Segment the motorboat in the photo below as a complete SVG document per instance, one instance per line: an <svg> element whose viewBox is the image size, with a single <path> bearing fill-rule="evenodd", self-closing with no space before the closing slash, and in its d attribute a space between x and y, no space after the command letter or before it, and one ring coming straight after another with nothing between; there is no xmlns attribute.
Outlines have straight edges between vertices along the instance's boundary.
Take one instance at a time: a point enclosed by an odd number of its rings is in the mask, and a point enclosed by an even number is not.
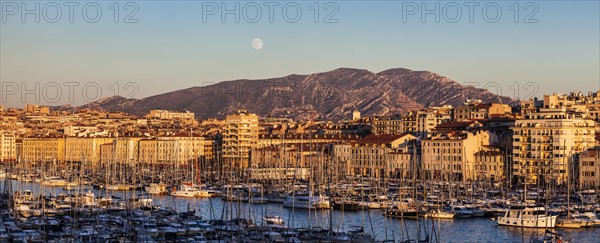
<svg viewBox="0 0 600 243"><path fill-rule="evenodd" d="M447 212L440 210L432 210L428 212L427 212L424 217L427 218L431 218L448 219L453 219L455 216L455 214L451 212Z"/></svg>
<svg viewBox="0 0 600 243"><path fill-rule="evenodd" d="M473 216L473 211L472 211L465 206L461 205L456 205L451 207L451 212L454 213L456 218L469 218Z"/></svg>
<svg viewBox="0 0 600 243"><path fill-rule="evenodd" d="M520 207L516 206L510 208L505 214L505 215L498 218L497 222L499 226L513 226L518 227L541 228L554 228L556 225L558 216L554 215L548 215L545 208L540 206L534 207Z"/></svg>
<svg viewBox="0 0 600 243"><path fill-rule="evenodd" d="M283 204L284 207L292 208L305 209L325 209L330 208L330 204L328 199L324 196L304 196L306 195L294 196L293 195L287 197Z"/></svg>

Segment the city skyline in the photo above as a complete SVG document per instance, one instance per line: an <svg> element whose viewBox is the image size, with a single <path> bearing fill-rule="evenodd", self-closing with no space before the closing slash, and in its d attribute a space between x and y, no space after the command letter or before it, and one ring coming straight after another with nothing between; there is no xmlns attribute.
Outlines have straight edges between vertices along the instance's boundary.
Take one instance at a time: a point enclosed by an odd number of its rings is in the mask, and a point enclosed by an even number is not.
<svg viewBox="0 0 600 243"><path fill-rule="evenodd" d="M202 0L84 1L0 0L0 242L448 242L596 242L600 227L600 0L480 1L321 0L275 1Z"/></svg>

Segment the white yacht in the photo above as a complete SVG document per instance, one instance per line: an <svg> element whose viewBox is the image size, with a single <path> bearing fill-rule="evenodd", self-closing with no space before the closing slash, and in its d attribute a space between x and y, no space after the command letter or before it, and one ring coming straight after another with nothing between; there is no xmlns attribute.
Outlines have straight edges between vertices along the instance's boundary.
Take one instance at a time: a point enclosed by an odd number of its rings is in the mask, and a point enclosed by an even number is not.
<svg viewBox="0 0 600 243"><path fill-rule="evenodd" d="M533 228L554 228L556 224L557 218L559 216L553 215L548 215L544 207L513 207L506 212L504 216L499 217L497 221L498 225L504 226L528 227Z"/></svg>
<svg viewBox="0 0 600 243"><path fill-rule="evenodd" d="M206 190L202 190L197 186L190 183L183 183L175 190L171 192L171 196L180 197L210 197L210 193Z"/></svg>
<svg viewBox="0 0 600 243"><path fill-rule="evenodd" d="M299 196L288 196L282 205L285 207L291 208L306 209L325 209L330 208L330 204L328 199L324 196L308 196L303 195Z"/></svg>

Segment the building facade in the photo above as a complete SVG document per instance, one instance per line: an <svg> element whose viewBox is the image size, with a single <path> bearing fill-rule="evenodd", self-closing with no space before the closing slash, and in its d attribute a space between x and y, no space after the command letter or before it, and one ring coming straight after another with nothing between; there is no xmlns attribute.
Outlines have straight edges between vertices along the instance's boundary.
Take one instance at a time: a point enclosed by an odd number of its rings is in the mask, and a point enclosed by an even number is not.
<svg viewBox="0 0 600 243"><path fill-rule="evenodd" d="M258 143L259 127L258 116L250 113L244 110L240 110L235 114L226 116L226 126L223 137L223 157L226 163L232 168L247 168L249 161L251 149L256 147Z"/></svg>
<svg viewBox="0 0 600 243"><path fill-rule="evenodd" d="M477 180L477 173L475 169L477 152L484 150L484 146L489 146L497 143L496 137L491 133L487 131L475 130L477 131L470 131L452 132L438 135L422 141L422 164L426 179L449 181L454 181Z"/></svg>
<svg viewBox="0 0 600 243"><path fill-rule="evenodd" d="M414 166L412 156L413 149L417 138L409 134L394 135L388 134L381 135L370 135L364 138L360 139L349 148L350 152L347 175L367 177L373 178L394 177L407 175L411 171ZM343 158L348 156L340 153L347 147L340 146L338 152L338 157Z"/></svg>
<svg viewBox="0 0 600 243"><path fill-rule="evenodd" d="M517 120L513 129L513 151L512 174L522 183L554 182L558 184L566 183L569 173L573 172L576 161L576 155L594 146L595 142L594 120L586 119L582 113L569 111L564 108L541 108L538 112L532 112L523 119Z"/></svg>
<svg viewBox="0 0 600 243"><path fill-rule="evenodd" d="M600 151L596 148L587 150L581 154L578 165L578 181L577 185L580 190L593 189L600 189Z"/></svg>
<svg viewBox="0 0 600 243"><path fill-rule="evenodd" d="M0 131L0 161L5 162L13 162L17 160L17 153L16 138L15 134L10 133L2 131Z"/></svg>
<svg viewBox="0 0 600 243"><path fill-rule="evenodd" d="M38 137L26 137L22 139L22 147L20 157L21 161L28 162L51 162L55 161L60 162L65 162L65 137L45 136L40 136Z"/></svg>
<svg viewBox="0 0 600 243"><path fill-rule="evenodd" d="M65 141L65 145L67 149L65 151L65 161L70 162L78 162L82 163L84 162L88 165L97 165L100 161L101 149L100 145L106 144L111 142L115 139L111 137L66 137Z"/></svg>

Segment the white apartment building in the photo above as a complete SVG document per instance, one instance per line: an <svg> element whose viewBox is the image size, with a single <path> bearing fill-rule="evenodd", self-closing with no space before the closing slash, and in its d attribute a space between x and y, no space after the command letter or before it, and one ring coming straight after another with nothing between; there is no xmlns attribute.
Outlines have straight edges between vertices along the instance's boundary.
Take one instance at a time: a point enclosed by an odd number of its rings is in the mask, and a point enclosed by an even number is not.
<svg viewBox="0 0 600 243"><path fill-rule="evenodd" d="M234 168L247 168L249 161L251 149L256 147L258 143L258 139L259 131L258 133L259 124L257 115L249 113L245 110L240 110L235 114L226 116L226 123L227 123L223 138L223 157L227 166L230 166Z"/></svg>
<svg viewBox="0 0 600 243"><path fill-rule="evenodd" d="M569 172L573 176L575 161L578 154L594 146L595 126L594 121L586 118L584 113L567 110L566 108L541 108L540 111L530 113L525 119L516 120L514 128L513 143L512 173L522 183L526 182L531 184L547 182L555 182L559 184L565 183Z"/></svg>

